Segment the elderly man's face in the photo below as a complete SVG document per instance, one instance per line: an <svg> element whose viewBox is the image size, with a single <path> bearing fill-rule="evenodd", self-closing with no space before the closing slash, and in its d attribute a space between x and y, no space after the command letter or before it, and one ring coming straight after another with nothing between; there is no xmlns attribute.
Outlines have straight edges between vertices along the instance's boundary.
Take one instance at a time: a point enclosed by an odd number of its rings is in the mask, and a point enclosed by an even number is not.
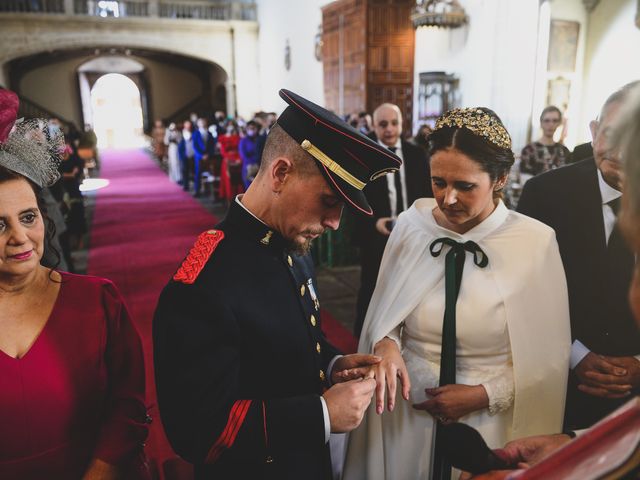
<svg viewBox="0 0 640 480"><path fill-rule="evenodd" d="M381 142L387 146L395 146L402 131L402 121L397 112L394 108L383 106L376 110L374 117L374 128L376 136Z"/></svg>
<svg viewBox="0 0 640 480"><path fill-rule="evenodd" d="M592 142L595 161L602 174L605 181L614 188L620 191L622 190L622 165L620 159L618 147L611 144L611 135L620 110L622 106L622 102L613 102L606 107L603 112L599 121L593 121L590 125L593 140Z"/></svg>

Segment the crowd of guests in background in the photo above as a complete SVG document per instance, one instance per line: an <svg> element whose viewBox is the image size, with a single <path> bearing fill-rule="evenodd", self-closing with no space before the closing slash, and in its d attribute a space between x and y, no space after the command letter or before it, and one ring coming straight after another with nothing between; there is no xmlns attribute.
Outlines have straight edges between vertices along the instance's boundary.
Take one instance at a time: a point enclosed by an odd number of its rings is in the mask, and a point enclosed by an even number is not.
<svg viewBox="0 0 640 480"><path fill-rule="evenodd" d="M196 197L201 197L205 188L215 201L222 202L226 204L238 194L243 193L249 186L257 174L267 135L277 119L276 112L257 112L251 120L247 121L241 117L229 117L222 110L215 113L201 116L194 112L189 115L189 119L178 122L166 122L159 119L155 121L151 134L151 147L153 154L166 170L171 180ZM345 115L344 120L361 133L370 137L374 135L373 116L363 111ZM431 131L430 124L421 124L410 141L426 150L427 146L427 138Z"/></svg>
<svg viewBox="0 0 640 480"><path fill-rule="evenodd" d="M276 119L276 113L258 112L252 120L246 121L240 117L228 117L223 111L218 111L213 115L200 116L195 112L189 115L189 119L178 123L172 122L167 125L161 120L156 120L152 133L152 147L154 155L165 167L171 180L182 186L183 190L191 192L194 197L201 197L205 188L213 196L214 200L227 203L248 188L257 173L266 138Z"/></svg>
<svg viewBox="0 0 640 480"><path fill-rule="evenodd" d="M85 132L80 133L73 124L63 124L59 119L54 117L48 120L46 131L50 138L55 138L58 134L63 134L65 143L58 169L60 177L55 183L43 189L43 196L46 201L50 219L56 224L56 236L51 240L62 256L59 267L71 273L77 271L71 253L85 247L84 237L87 232L84 199L81 186L86 175L98 165L97 137L89 125L85 125ZM53 260L45 255L44 264L53 265Z"/></svg>

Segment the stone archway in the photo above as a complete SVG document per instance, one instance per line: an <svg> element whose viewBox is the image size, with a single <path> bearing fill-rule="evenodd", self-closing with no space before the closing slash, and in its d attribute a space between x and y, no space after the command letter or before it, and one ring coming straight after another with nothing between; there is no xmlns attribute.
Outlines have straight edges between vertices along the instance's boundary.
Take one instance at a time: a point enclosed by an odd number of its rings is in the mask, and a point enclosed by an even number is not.
<svg viewBox="0 0 640 480"><path fill-rule="evenodd" d="M106 73L120 73L131 79L140 89L145 131L149 133L154 120L177 121L184 120L192 110L200 115L209 115L218 110L227 110L229 75L221 66L213 62L174 53L170 51L99 46L76 49L49 51L18 59L9 64L11 88L19 93L22 97L33 101L51 113L80 127L86 123L92 124L88 99L91 88L97 79Z"/></svg>
<svg viewBox="0 0 640 480"><path fill-rule="evenodd" d="M98 139L98 148L129 148L142 147L145 143L143 135L143 120L141 99L141 93L135 82L127 76L120 73L107 73L97 79L91 89L90 96L92 120L92 126Z"/></svg>
<svg viewBox="0 0 640 480"><path fill-rule="evenodd" d="M80 65L77 69L78 82L82 107L82 114L85 125L94 126L92 94L95 85L105 74L117 74L122 75L132 81L138 89L140 107L142 114L142 124L143 130L148 132L151 128L152 120L152 113L150 109L150 105L148 87L148 76L144 65L138 61L124 55L106 55L93 58Z"/></svg>

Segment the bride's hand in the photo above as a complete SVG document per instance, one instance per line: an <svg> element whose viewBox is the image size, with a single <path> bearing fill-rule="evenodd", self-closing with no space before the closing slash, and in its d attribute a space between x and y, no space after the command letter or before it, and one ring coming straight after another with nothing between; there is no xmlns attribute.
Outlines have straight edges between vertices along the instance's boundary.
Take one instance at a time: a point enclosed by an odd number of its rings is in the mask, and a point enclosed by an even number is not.
<svg viewBox="0 0 640 480"><path fill-rule="evenodd" d="M376 344L374 348L374 354L382 358L381 362L374 366L376 382L376 410L379 415L384 411L385 393L387 393L387 402L389 411L393 411L396 396L397 380L399 377L402 389L402 395L405 400L409 400L410 380L406 367L397 344L394 340L385 337Z"/></svg>
<svg viewBox="0 0 640 480"><path fill-rule="evenodd" d="M425 389L425 393L432 397L424 402L412 405L415 409L424 410L431 414L436 419L443 423L455 422L460 418L475 411L480 410L489 406L489 400L485 388L481 385L477 385L473 386L460 384L452 384L434 388L429 388Z"/></svg>

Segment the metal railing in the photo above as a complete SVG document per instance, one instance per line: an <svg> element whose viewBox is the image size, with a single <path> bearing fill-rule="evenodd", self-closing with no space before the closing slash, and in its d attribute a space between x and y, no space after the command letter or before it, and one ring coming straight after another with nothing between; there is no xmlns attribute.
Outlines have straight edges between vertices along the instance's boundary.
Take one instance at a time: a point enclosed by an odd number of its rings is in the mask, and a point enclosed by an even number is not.
<svg viewBox="0 0 640 480"><path fill-rule="evenodd" d="M74 13L80 15L96 16L105 18L112 17L145 17L149 16L149 4L153 2L136 0L117 1L83 0L74 0Z"/></svg>
<svg viewBox="0 0 640 480"><path fill-rule="evenodd" d="M23 13L35 13L58 14L65 14L65 4L64 0L0 0L0 12Z"/></svg>
<svg viewBox="0 0 640 480"><path fill-rule="evenodd" d="M106 18L137 17L207 20L242 20L255 21L257 17L257 7L255 2L251 3L239 1L175 0L0 0L0 13L16 13L59 14L93 16Z"/></svg>
<svg viewBox="0 0 640 480"><path fill-rule="evenodd" d="M160 8L159 13L159 17L170 18L204 19L207 20L225 20L231 18L232 4L212 4L207 2L173 3L163 3L159 5Z"/></svg>

